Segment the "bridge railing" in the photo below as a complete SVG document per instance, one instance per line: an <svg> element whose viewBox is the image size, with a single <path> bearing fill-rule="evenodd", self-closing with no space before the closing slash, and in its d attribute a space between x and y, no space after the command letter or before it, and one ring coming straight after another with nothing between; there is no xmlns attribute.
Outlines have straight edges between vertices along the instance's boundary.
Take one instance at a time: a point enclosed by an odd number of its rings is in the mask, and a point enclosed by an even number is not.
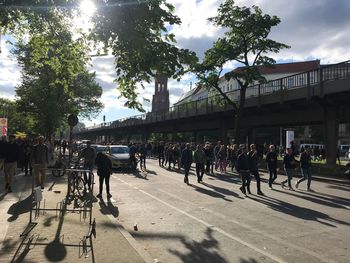
<svg viewBox="0 0 350 263"><path fill-rule="evenodd" d="M256 97L268 95L286 90L305 88L315 85L323 81L327 81L350 77L350 61L347 61L339 63L320 67L320 68L274 80L250 86L246 89L246 98ZM102 123L85 129L95 129L116 128L163 121L189 117L224 111L232 108L222 99L221 95L217 95L211 97L186 103L170 107L168 112L152 112L121 119L112 122ZM240 90L234 90L226 93L226 94L233 102L239 102Z"/></svg>

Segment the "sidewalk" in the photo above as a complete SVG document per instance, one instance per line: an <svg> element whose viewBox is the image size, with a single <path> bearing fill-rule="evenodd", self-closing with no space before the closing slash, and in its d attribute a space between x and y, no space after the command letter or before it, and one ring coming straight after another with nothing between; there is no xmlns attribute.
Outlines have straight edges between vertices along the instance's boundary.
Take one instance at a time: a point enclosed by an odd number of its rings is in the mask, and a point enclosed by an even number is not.
<svg viewBox="0 0 350 263"><path fill-rule="evenodd" d="M0 193L0 222L2 226L0 232L0 262L115 262L155 262L152 258L141 248L131 236L118 222L119 211L114 199L95 200L93 204L93 212L92 216L96 221L96 238L92 238L92 248L87 248L87 254L83 253L82 240L89 230L89 216L84 220L83 213L73 212L66 212L64 216L55 211L44 211L36 219L34 213L32 218L37 224L29 233L22 244L23 239L19 236L28 227L31 201L31 176L26 177L21 174L16 176L13 189L14 193L8 194ZM41 206L47 208L55 208L64 197L66 193L67 183L65 178L55 178L48 175L46 186L42 193L43 199ZM1 175L0 180L2 186L4 179ZM89 239L86 244L90 244Z"/></svg>

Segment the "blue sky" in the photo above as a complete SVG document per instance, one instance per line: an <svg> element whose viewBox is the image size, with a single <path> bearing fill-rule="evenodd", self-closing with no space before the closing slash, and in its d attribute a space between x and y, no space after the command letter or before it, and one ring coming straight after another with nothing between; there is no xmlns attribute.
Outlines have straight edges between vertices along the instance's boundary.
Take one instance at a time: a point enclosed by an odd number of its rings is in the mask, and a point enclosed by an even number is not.
<svg viewBox="0 0 350 263"><path fill-rule="evenodd" d="M350 1L342 0L315 0L311 1L299 0L284 1L280 0L239 0L236 4L248 6L257 5L266 13L279 16L282 22L271 32L271 39L288 44L292 47L271 56L279 62L287 62L320 59L322 64L341 62L350 59L350 50L347 45L350 41ZM218 0L168 0L175 5L175 11L182 21L182 25L171 28L176 37L178 45L183 48L187 48L196 52L199 57L203 56L204 51L211 47L212 43L222 34L222 30L217 29L207 21L208 17L215 16L218 5L224 1ZM91 125L102 122L102 116L106 116L106 121L110 121L139 114L139 112L123 107L125 100L118 98L117 86L113 81L115 77L113 59L113 56L93 57L91 71L96 71L98 81L104 90L101 100L105 106L103 110L97 117L90 120L83 120L86 125ZM15 86L20 83L20 70L14 58L9 55L10 46L5 44L6 37L2 37L1 41L0 68L0 97L15 99ZM170 102L175 103L181 95L190 89L190 82L195 82L191 75L185 75L181 81L169 80ZM139 89L141 102L143 97L151 99L154 92L154 83L145 84L145 90ZM227 64L227 70L235 69L236 64Z"/></svg>

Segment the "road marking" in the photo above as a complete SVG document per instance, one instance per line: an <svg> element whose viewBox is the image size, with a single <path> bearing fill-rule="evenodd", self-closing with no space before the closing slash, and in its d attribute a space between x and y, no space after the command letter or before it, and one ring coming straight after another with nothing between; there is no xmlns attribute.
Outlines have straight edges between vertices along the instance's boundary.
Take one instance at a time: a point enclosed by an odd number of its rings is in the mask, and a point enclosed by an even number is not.
<svg viewBox="0 0 350 263"><path fill-rule="evenodd" d="M287 241L271 235L257 229L246 224L242 223L230 218L227 218L225 215L215 212L212 210L201 206L199 208L214 215L233 223L264 236L278 242L278 243L287 245L289 247L293 247L293 248L301 251L304 253L314 257L320 260L320 262L331 262L336 263L336 261L329 259L325 260L324 257L312 251L305 249L294 244L290 243ZM159 191L171 197L179 200L189 204L193 205L193 203L174 195L162 190L158 189L156 190Z"/></svg>
<svg viewBox="0 0 350 263"><path fill-rule="evenodd" d="M196 217L170 204L145 191L140 189L125 181L117 177L113 176L113 178L115 178L125 184L133 188L159 202L173 209L202 224L205 226L217 231L218 232L231 239L259 253L264 255L277 262L283 263L287 262L283 260L282 259L271 254L263 250L258 248L253 245L248 243L243 240L228 233L222 229L218 227L212 225L203 220Z"/></svg>

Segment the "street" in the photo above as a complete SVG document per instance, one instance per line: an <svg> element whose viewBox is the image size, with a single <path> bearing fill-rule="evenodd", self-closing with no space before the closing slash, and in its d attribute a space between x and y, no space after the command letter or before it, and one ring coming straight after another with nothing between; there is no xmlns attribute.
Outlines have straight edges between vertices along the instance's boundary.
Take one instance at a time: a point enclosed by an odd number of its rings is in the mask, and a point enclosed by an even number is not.
<svg viewBox="0 0 350 263"><path fill-rule="evenodd" d="M248 198L243 196L239 189L240 181L236 174L228 174L212 176L204 176L203 183L198 184L193 169L189 178L191 186L184 184L182 172L172 171L159 167L157 161L148 159L146 172L130 174L114 173L111 179L112 202L119 208L119 221L157 262L240 262L244 263L263 262L349 262L350 254L349 248L350 240L350 209L349 183L336 180L314 180L311 187L315 192L306 192L306 183L301 183L297 191L284 190L278 183L286 177L279 175L273 190L268 189L267 174L262 174L262 190L266 196L256 196L256 186L254 178L251 186L252 194ZM138 231L133 230L136 223Z"/></svg>

